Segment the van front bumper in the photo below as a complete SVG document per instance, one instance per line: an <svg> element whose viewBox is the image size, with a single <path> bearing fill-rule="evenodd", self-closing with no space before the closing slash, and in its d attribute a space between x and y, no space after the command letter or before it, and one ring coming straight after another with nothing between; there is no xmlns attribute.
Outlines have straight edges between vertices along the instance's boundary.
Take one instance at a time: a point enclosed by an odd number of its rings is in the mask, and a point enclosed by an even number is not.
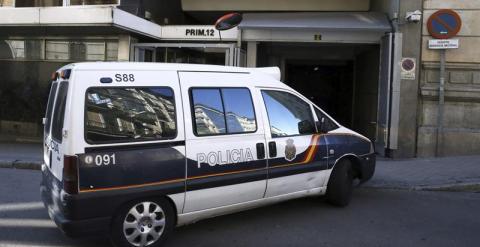
<svg viewBox="0 0 480 247"><path fill-rule="evenodd" d="M375 171L376 161L376 155L375 153L371 153L360 157L360 183L363 183L367 181L372 178Z"/></svg>

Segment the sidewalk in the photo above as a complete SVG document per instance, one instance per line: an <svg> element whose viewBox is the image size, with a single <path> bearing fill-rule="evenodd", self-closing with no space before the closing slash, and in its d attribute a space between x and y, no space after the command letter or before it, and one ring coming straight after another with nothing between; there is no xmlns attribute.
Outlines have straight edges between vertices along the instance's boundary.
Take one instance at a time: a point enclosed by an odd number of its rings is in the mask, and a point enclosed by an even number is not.
<svg viewBox="0 0 480 247"><path fill-rule="evenodd" d="M0 143L0 168L8 168L27 169L31 169L40 170L41 166L43 162L43 151L41 143Z"/></svg>
<svg viewBox="0 0 480 247"><path fill-rule="evenodd" d="M394 160L382 158L378 158L375 173L372 179L364 184L365 187L399 189L422 190L448 190L448 188L463 186L476 186L478 191L480 187L480 155L474 156L461 156L437 158L420 158L400 160Z"/></svg>
<svg viewBox="0 0 480 247"><path fill-rule="evenodd" d="M480 191L480 155L475 156L464 156L437 158L420 158L400 160L392 160L379 157L377 161L376 171L372 179L364 184L362 187L377 188L402 189L416 190L447 189L462 186L475 186L475 191ZM0 143L0 168L34 169L39 170L43 161L42 144Z"/></svg>

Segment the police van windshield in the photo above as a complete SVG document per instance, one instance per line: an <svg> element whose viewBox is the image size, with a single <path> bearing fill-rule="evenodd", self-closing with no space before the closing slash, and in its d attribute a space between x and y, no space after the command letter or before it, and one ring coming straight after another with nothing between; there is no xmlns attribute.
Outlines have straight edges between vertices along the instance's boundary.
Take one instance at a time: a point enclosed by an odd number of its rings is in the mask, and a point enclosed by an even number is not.
<svg viewBox="0 0 480 247"><path fill-rule="evenodd" d="M175 138L177 131L174 98L174 94L172 89L167 87L117 88L94 87L87 90L85 101L85 138L88 143L103 143L126 142L166 139L170 139Z"/></svg>

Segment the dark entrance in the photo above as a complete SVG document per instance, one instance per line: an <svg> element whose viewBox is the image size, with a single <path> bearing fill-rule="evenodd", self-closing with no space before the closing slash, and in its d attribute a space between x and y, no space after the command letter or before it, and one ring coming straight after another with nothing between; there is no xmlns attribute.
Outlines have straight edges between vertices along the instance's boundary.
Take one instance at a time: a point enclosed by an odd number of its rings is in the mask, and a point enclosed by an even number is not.
<svg viewBox="0 0 480 247"><path fill-rule="evenodd" d="M294 88L320 107L343 125L348 127L352 126L353 87L353 62L350 61L346 62L310 62L293 60L286 63L285 80L289 86Z"/></svg>
<svg viewBox="0 0 480 247"><path fill-rule="evenodd" d="M338 121L342 125L360 133L373 140L377 140L378 87L379 83L380 45L374 44L346 44L292 43L272 43L260 43L258 49L258 66L278 66L283 70L282 78L284 82L304 95Z"/></svg>

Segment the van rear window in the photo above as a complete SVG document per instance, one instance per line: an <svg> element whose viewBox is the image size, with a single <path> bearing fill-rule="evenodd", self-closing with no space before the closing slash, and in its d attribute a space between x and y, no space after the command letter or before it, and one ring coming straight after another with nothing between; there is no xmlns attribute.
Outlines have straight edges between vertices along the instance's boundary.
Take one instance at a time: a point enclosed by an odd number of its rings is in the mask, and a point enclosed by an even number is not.
<svg viewBox="0 0 480 247"><path fill-rule="evenodd" d="M44 127L44 131L45 135L48 135L50 132L50 127L52 116L53 105L55 98L54 98L56 93L57 87L57 82L54 82L51 87L48 100L46 114L45 116L46 120Z"/></svg>
<svg viewBox="0 0 480 247"><path fill-rule="evenodd" d="M143 87L139 88L127 87L118 88L94 87L87 90L85 101L85 138L88 143L110 143L144 141L163 139L171 139L176 137L177 131L174 96L173 89L166 87Z"/></svg>
<svg viewBox="0 0 480 247"><path fill-rule="evenodd" d="M66 101L68 89L68 81L64 81L60 83L60 84L57 95L57 100L56 98L55 104L52 122L52 128L51 133L53 138L58 141L62 143L62 132L64 124L64 117L65 113Z"/></svg>

